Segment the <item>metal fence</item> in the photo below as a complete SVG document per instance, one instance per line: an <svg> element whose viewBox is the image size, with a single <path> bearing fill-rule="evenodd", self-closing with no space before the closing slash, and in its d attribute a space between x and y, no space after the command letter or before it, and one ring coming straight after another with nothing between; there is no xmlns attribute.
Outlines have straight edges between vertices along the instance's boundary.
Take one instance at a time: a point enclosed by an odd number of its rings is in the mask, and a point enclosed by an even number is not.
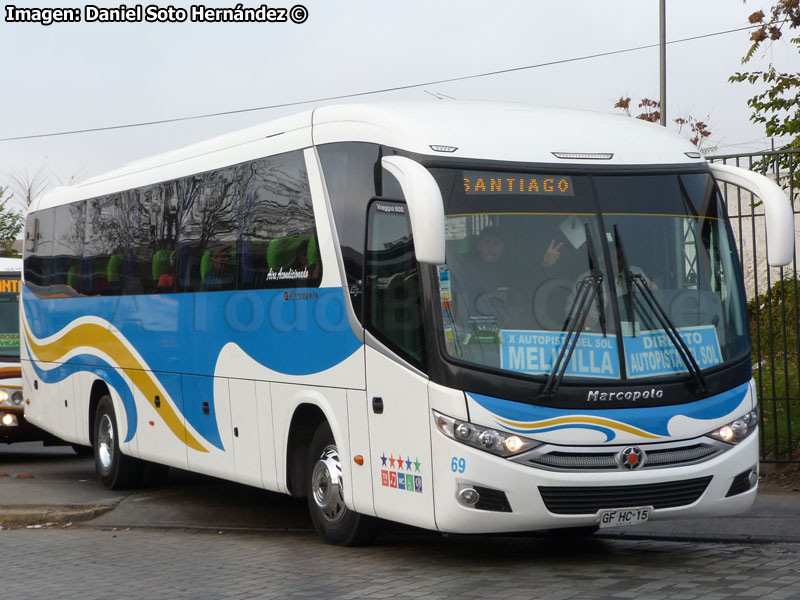
<svg viewBox="0 0 800 600"><path fill-rule="evenodd" d="M748 304L748 317L753 348L753 373L759 394L761 461L766 462L800 462L800 318L797 249L790 266L770 269L766 261L766 237L764 209L759 200L740 188L724 184L722 188L744 272ZM709 161L742 167L762 173L779 183L786 191L792 201L793 213L797 215L800 202L800 150L707 157Z"/></svg>

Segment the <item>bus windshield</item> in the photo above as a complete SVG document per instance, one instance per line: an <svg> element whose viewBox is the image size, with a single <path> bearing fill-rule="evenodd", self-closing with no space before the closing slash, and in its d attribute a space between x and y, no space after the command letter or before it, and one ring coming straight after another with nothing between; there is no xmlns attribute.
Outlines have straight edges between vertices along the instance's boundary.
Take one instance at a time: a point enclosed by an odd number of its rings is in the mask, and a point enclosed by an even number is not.
<svg viewBox="0 0 800 600"><path fill-rule="evenodd" d="M444 196L446 219L446 264L437 267L444 346L450 358L484 367L540 376L551 374L570 328L579 336L564 374L565 378L632 379L686 375L692 357L700 371L746 355L749 348L738 259L715 183L708 173L599 175L442 169L432 169ZM678 344L692 356L683 356Z"/></svg>
<svg viewBox="0 0 800 600"><path fill-rule="evenodd" d="M18 277L0 276L0 358L19 358L20 353L19 330L19 301L20 281Z"/></svg>

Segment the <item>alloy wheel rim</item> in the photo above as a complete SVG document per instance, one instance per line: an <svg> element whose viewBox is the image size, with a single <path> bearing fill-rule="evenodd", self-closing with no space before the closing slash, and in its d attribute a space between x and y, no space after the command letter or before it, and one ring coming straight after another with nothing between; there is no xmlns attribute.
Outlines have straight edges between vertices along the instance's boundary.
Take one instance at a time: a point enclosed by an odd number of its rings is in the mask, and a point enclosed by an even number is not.
<svg viewBox="0 0 800 600"><path fill-rule="evenodd" d="M312 476L312 496L321 513L329 523L336 523L343 518L347 510L345 505L343 496L342 471L337 449L333 444L324 448L313 469Z"/></svg>
<svg viewBox="0 0 800 600"><path fill-rule="evenodd" d="M100 467L103 473L109 472L111 468L114 451L114 436L113 425L108 414L102 415L98 430L98 436L97 445Z"/></svg>

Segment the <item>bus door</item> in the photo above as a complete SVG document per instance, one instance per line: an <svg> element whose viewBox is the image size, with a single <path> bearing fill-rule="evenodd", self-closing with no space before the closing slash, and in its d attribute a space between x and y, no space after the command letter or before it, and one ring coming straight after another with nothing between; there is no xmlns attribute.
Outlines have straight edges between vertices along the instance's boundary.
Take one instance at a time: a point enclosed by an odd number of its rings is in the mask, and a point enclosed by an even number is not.
<svg viewBox="0 0 800 600"><path fill-rule="evenodd" d="M365 320L369 332L366 350L366 377L374 503L376 516L428 528L434 528L428 390L428 379L420 372L424 361L424 345L419 276L405 203L376 200L369 207L365 283L366 287Z"/></svg>

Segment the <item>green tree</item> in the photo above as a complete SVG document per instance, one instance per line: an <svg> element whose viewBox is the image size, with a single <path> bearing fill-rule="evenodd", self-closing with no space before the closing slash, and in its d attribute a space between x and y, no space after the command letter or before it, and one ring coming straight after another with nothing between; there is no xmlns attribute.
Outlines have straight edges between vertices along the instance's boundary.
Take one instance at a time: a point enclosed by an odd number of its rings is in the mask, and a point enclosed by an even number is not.
<svg viewBox="0 0 800 600"><path fill-rule="evenodd" d="M788 141L780 149L800 149L800 72L779 72L770 61L765 69L746 72L738 72L729 78L730 82L757 85L763 90L748 100L748 106L753 110L749 120L764 125L766 135L770 137L774 136ZM750 63L762 46L767 46L784 37L784 33L788 33L790 49L799 58L793 64L800 64L800 0L777 0L767 15L760 10L750 15L750 22L759 26L750 36L751 45L742 60L743 64ZM785 154L778 159L784 169L788 168L789 156ZM769 161L764 160L759 166L764 170L769 166Z"/></svg>
<svg viewBox="0 0 800 600"><path fill-rule="evenodd" d="M7 205L12 196L4 198L7 188L0 188L0 256L8 257L17 255L12 248L13 244L23 227L24 223L23 215L9 208Z"/></svg>

